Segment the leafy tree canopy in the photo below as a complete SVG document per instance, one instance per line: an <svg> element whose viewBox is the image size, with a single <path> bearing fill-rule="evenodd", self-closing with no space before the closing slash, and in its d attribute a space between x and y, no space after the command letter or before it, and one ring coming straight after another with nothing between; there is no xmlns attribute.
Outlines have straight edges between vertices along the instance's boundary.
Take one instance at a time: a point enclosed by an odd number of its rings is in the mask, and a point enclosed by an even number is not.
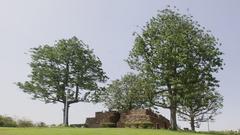
<svg viewBox="0 0 240 135"><path fill-rule="evenodd" d="M144 80L143 76L139 75L136 75L132 73L130 73L125 75L119 80L115 80L110 84L108 86L105 91L103 96L103 100L107 108L111 110L123 111L127 111L133 109L151 107L151 103L154 99L155 98L150 96L154 95L149 92L154 92L149 90L153 90L155 85L146 80Z"/></svg>
<svg viewBox="0 0 240 135"><path fill-rule="evenodd" d="M208 86L218 86L218 80L213 76L223 67L223 60L221 57L222 53L218 48L220 44L214 36L197 22L193 20L191 16L183 15L174 10L168 9L160 11L156 17L152 17L150 21L142 28L142 32L140 34L136 33L136 39L127 61L131 68L137 70L146 75L154 79L157 86L156 93L159 98L155 101L154 105L170 109L172 129L177 129L176 116L176 112L179 102L184 99L184 96L188 96L187 92L185 91L188 83L203 82Z"/></svg>
<svg viewBox="0 0 240 135"><path fill-rule="evenodd" d="M98 85L99 82L104 82L108 78L102 68L102 64L98 57L93 54L93 50L89 49L88 45L79 40L75 37L68 39L63 39L56 42L53 46L47 45L40 46L36 48L31 48L31 56L32 60L30 66L32 70L29 76L29 81L23 82L24 83L18 82L17 84L23 91L33 96L34 99L38 99L43 101L47 103L53 103L60 102L64 104L64 108L68 108L70 104L80 102L89 102L94 100L98 93L101 89Z"/></svg>

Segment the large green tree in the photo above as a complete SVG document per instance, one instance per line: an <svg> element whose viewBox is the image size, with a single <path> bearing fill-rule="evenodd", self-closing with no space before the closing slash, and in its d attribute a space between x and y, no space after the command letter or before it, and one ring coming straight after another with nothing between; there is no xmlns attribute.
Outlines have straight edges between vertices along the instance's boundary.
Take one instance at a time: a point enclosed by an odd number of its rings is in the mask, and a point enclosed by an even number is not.
<svg viewBox="0 0 240 135"><path fill-rule="evenodd" d="M23 91L33 96L34 99L38 99L43 101L47 103L54 103L59 102L64 104L63 115L63 123L68 126L68 115L70 104L81 102L90 102L96 99L96 97L101 90L101 87L97 86L99 82L104 82L107 78L102 68L102 64L98 57L93 54L93 50L89 49L89 47L81 41L76 38L77 37L73 37L69 39L63 39L56 42L53 46L47 45L40 46L36 48L31 49L31 56L32 60L30 66L32 70L29 76L29 81L23 82L24 83L18 82L17 84Z"/></svg>
<svg viewBox="0 0 240 135"><path fill-rule="evenodd" d="M134 45L127 60L131 68L135 69L148 76L154 79L157 88L154 93L159 97L156 100L153 105L170 109L170 117L171 127L173 130L177 130L177 124L176 115L179 102L185 98L188 94L185 90L186 84L186 79L190 83L195 80L195 76L192 80L191 76L197 74L203 80L207 80L209 85L216 85L218 81L215 79L214 75L223 65L221 57L222 53L218 48L219 44L214 36L213 36L190 17L186 15L182 15L174 10L166 9L159 12L158 16L152 18L142 29L142 33L136 33L136 37ZM200 75L197 73L201 72Z"/></svg>

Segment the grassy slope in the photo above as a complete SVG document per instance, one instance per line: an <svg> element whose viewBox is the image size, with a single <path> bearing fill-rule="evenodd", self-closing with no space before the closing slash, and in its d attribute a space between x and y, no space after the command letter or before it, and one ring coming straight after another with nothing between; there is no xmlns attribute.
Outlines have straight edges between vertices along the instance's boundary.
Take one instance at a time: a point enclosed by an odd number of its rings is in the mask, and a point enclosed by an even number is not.
<svg viewBox="0 0 240 135"><path fill-rule="evenodd" d="M121 129L100 129L102 128L94 129L90 129L82 128L84 129L76 128L0 128L0 135L207 135L205 134L199 134L188 132L190 133L182 132L176 132L164 130L160 130L142 129L127 129L129 128Z"/></svg>

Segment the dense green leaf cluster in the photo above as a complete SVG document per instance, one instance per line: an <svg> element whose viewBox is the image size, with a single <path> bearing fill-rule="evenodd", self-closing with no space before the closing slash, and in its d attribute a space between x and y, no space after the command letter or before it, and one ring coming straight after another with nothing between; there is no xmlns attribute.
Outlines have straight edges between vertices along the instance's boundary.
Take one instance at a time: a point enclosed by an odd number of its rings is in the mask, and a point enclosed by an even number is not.
<svg viewBox="0 0 240 135"><path fill-rule="evenodd" d="M98 57L94 55L92 50L89 49L87 45L80 41L75 37L68 40L60 40L53 46L46 45L31 49L32 57L32 61L30 64L32 71L29 76L30 80L23 83L18 82L18 86L26 92L33 95L34 97L45 101L46 103L51 102L60 102L65 103L66 95L66 91L70 92L69 93L68 98L70 103L73 102L84 101L88 101L87 96L90 94L89 91L94 91L99 90L97 83L100 82L104 82L107 78L104 71L101 69L102 64Z"/></svg>
<svg viewBox="0 0 240 135"><path fill-rule="evenodd" d="M103 96L103 100L107 108L108 108L111 110L123 111L127 111L129 110L143 107L143 105L145 105L147 100L145 100L146 96L145 95L145 87L147 87L147 85L142 85L142 81L143 81L140 75L139 76L132 73L129 73L121 78L120 80L116 80L112 81L112 83L108 85L105 92Z"/></svg>
<svg viewBox="0 0 240 135"><path fill-rule="evenodd" d="M0 127L17 127L17 123L16 122L13 118L5 116L0 115Z"/></svg>

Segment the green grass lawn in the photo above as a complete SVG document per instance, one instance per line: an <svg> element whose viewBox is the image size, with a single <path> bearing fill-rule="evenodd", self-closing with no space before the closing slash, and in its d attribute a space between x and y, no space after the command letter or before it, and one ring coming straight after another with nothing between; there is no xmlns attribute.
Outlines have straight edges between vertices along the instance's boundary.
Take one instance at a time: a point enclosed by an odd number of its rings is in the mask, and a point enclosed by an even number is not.
<svg viewBox="0 0 240 135"><path fill-rule="evenodd" d="M91 128L0 128L0 135L207 135L205 134L200 134L188 132L177 132L165 130L143 129L139 129L119 128L110 128L106 129L102 128L95 128L97 129Z"/></svg>

